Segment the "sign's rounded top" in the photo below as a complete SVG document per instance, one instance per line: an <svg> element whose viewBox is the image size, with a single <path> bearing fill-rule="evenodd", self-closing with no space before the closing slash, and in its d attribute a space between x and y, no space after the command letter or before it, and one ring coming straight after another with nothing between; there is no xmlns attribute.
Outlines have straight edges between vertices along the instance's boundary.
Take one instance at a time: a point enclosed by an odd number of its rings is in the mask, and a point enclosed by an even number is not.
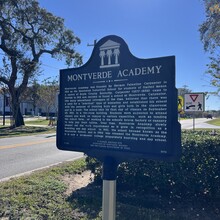
<svg viewBox="0 0 220 220"><path fill-rule="evenodd" d="M136 57L131 53L127 44L122 38L116 35L109 35L104 37L97 42L95 42L94 48L92 52L91 56L87 62L81 66L76 68L68 68L69 70L74 69L81 70L83 67L83 71L87 71L87 68L90 72L92 70L96 71L98 70L103 71L107 71L113 68L115 70L118 68L123 69L128 68L132 68L134 64L137 66L141 66L144 61L145 63L146 59ZM169 59L175 59L175 57L173 56L169 56ZM148 59L148 61L150 64L153 59Z"/></svg>
<svg viewBox="0 0 220 220"><path fill-rule="evenodd" d="M94 46L94 48L92 54L90 58L83 66L90 64L90 65L94 63L94 65L100 61L101 59L101 63L100 68L106 68L115 67L119 66L122 61L121 57L126 57L127 60L129 56L131 58L135 58L131 53L129 50L128 46L124 40L120 37L115 35L108 35L99 40Z"/></svg>
<svg viewBox="0 0 220 220"><path fill-rule="evenodd" d="M125 44L127 48L128 48L128 47L125 41L120 37L116 35L109 35L107 36L106 36L100 39L95 45L95 47L98 46L96 47L107 48L105 49L111 48L115 46L115 47L119 47L120 45Z"/></svg>

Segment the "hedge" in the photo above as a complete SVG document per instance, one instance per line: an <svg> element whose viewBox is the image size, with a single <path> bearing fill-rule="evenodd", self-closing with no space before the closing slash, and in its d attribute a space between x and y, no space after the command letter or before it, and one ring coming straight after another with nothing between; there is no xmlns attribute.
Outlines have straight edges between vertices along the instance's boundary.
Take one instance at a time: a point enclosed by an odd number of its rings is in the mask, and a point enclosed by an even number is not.
<svg viewBox="0 0 220 220"><path fill-rule="evenodd" d="M147 194L152 193L172 199L189 199L195 201L195 199L201 201L212 201L220 198L220 136L219 132L212 136L210 131L182 131L182 156L180 161L171 163L167 162L147 160L139 160L131 162L124 162L119 165L117 173L117 191L132 190L138 193ZM95 175L95 181L101 183L101 164L97 160L87 157L87 166Z"/></svg>

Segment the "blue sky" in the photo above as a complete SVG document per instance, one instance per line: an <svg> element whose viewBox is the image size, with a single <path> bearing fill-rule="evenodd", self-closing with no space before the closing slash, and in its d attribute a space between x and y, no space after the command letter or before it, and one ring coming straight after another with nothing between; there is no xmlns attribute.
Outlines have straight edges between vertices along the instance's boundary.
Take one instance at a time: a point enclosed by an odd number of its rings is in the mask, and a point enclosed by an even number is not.
<svg viewBox="0 0 220 220"><path fill-rule="evenodd" d="M99 0L82 0L78 1L66 0L39 0L40 6L47 9L50 12L65 19L65 25L75 33L81 40L81 44L75 48L84 56L84 63L90 58L93 47L86 44L93 44L94 40L99 40L108 35L118 35L124 39L133 55L140 58L150 58L176 55L176 87L179 88L185 85L194 92L199 92L214 91L214 88L210 87L207 77L205 73L209 55L204 52L202 43L200 42L199 26L205 19L205 12L202 0L137 0L133 1L129 0L113 0L109 1ZM42 77L59 75L59 69L67 68L62 62L45 57L42 61L42 69L43 73ZM212 96L206 102L206 110L220 110L220 99Z"/></svg>

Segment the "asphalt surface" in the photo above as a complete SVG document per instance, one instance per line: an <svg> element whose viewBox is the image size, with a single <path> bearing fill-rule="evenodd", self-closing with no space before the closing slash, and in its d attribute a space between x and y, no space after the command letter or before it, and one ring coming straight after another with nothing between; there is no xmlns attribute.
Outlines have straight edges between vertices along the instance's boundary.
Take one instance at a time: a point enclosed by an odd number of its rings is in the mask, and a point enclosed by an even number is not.
<svg viewBox="0 0 220 220"><path fill-rule="evenodd" d="M77 159L83 157L83 153L66 151L62 151L58 150L55 143L56 139L55 135L39 135L19 137L10 138L6 138L0 139L0 181L6 180L11 177L22 175L29 172L47 167L60 163L64 161Z"/></svg>
<svg viewBox="0 0 220 220"><path fill-rule="evenodd" d="M18 176L51 166L60 163L64 161L77 159L84 156L84 153L65 151L61 151L57 149L56 144L56 138L55 134L42 134L40 135L26 136L22 137L6 138L0 139L0 181L8 180L9 178ZM220 126L216 126L205 123L212 119L199 118L201 119L195 119L195 128L203 128L220 129ZM193 119L189 119L185 120L180 120L182 130L183 129L193 129Z"/></svg>
<svg viewBox="0 0 220 220"><path fill-rule="evenodd" d="M206 123L211 120L213 119L200 118L196 118L195 121L195 128L194 126L195 130L197 128L205 128L216 129L220 129L220 126L217 126ZM183 119L185 120L180 120L182 130L183 129L193 129L193 119L186 119L188 120Z"/></svg>

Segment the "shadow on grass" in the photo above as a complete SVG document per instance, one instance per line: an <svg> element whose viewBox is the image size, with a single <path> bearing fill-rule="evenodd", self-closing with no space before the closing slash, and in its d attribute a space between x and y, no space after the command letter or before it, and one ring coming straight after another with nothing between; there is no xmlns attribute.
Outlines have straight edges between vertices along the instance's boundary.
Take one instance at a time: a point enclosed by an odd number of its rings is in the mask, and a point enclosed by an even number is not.
<svg viewBox="0 0 220 220"><path fill-rule="evenodd" d="M153 219L170 219L170 215L166 218L163 210L162 212L162 206L159 200L154 196L150 196L146 197L146 195L135 195L130 192L117 192L116 219L125 220L130 220L128 219L134 220ZM101 219L102 211L101 213L102 207L102 187L92 183L87 186L78 190L74 191L66 200L71 204L72 209L76 211L81 218L87 216L88 219Z"/></svg>
<svg viewBox="0 0 220 220"><path fill-rule="evenodd" d="M136 196L129 192L117 192L116 219L125 220L132 220L155 219L170 219L170 215L166 218L163 210L159 200L154 197L147 197L143 195ZM102 211L102 187L98 186L92 183L87 186L78 190L74 191L66 200L70 203L73 210L78 213L78 216L82 218L86 216L89 220L96 219L101 219L102 214L101 209Z"/></svg>
<svg viewBox="0 0 220 220"><path fill-rule="evenodd" d="M84 187L73 192L67 199L67 200L71 205L72 209L78 212L81 217L85 216L86 215L88 219L99 219L101 213L102 205L102 188L99 186L97 186L93 183L92 183Z"/></svg>
<svg viewBox="0 0 220 220"><path fill-rule="evenodd" d="M139 193L135 193L131 191L121 191L117 192L116 213L116 220L141 220L145 219L160 220L189 220L197 220L201 219L206 220L215 220L219 219L219 213L217 213L212 204L207 203L205 204L199 203L199 201L195 201L183 200L179 199L179 201L169 200L169 198L164 198L159 195L155 194L150 194L148 195ZM85 187L80 189L73 192L67 199L71 206L73 211L74 212L78 213L79 219L90 219L88 220L97 219L95 220L101 219L102 211L102 187L92 183Z"/></svg>

